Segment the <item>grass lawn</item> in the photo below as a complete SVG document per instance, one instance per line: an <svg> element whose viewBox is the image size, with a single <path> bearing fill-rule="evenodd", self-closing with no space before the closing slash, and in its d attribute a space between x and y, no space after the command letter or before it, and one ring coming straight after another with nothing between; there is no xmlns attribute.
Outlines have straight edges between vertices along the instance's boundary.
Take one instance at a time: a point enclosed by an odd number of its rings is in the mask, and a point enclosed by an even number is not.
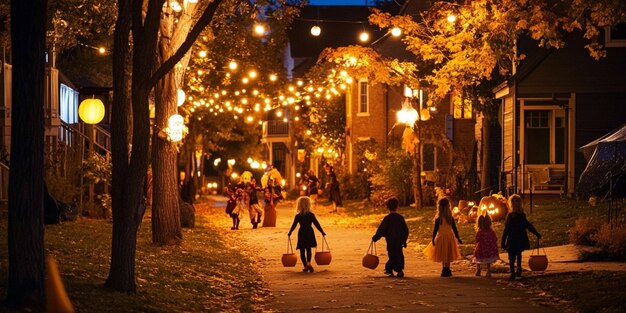
<svg viewBox="0 0 626 313"><path fill-rule="evenodd" d="M547 246L561 245L569 243L567 232L570 227L574 225L575 221L579 216L587 214L594 214L603 209L590 208L586 202L567 199L562 200L557 197L535 197L533 204L533 210L531 214L527 197L524 206L528 219L542 235L542 245ZM435 207L428 207L418 210L408 207L403 207L398 210L406 219L409 227L410 236L409 240L414 243L426 245L431 241L435 211ZM345 203L347 216L355 219L355 223L369 223L377 225L388 212L385 207L375 208L364 206L362 202L346 201ZM473 253L475 241L474 224L456 224L463 243L461 250L464 255ZM499 241L504 227L503 222L495 222L493 226ZM535 241L534 235L528 234L531 242Z"/></svg>
<svg viewBox="0 0 626 313"><path fill-rule="evenodd" d="M139 232L136 269L138 287L135 296L106 290L103 285L107 275L110 262L111 224L105 221L84 219L74 222L46 226L45 239L46 251L56 257L69 296L77 311L88 312L217 312L230 311L253 312L262 310L263 299L269 295L254 264L238 250L236 243L223 237L215 230L207 227L207 216L198 216L195 230L184 229L184 242L179 246L156 247L151 244L151 227L149 219L144 222ZM8 258L7 243L7 223L4 219L0 224L0 296L3 300L6 296Z"/></svg>
<svg viewBox="0 0 626 313"><path fill-rule="evenodd" d="M623 284L626 280L626 273L622 272L596 271L585 271L581 272L574 272L543 275L524 278L521 281L523 285L532 288L536 287L546 291L539 294L556 297L567 301L566 306L573 308L577 311L585 313L600 312L626 312L626 291Z"/></svg>

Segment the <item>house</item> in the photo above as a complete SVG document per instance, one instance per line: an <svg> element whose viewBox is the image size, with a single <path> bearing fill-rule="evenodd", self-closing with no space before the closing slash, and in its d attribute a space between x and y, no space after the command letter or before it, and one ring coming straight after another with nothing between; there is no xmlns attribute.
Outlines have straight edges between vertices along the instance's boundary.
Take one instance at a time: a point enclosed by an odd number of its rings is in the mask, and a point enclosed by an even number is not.
<svg viewBox="0 0 626 313"><path fill-rule="evenodd" d="M71 154L78 155L77 163L82 165L82 160L86 158L91 149L98 153L108 154L110 150L110 134L108 130L108 114L100 125L87 125L80 120L78 114L79 102L87 98L97 97L105 103L105 107L110 108L110 88L80 88L75 85L56 68L56 56L51 52L47 60L44 83L44 142L47 153L47 161L54 166L55 174L65 176L71 166L67 160L72 158ZM7 201L9 161L11 146L12 66L3 58L0 79L0 150L0 201ZM93 203L94 196L91 185L87 198Z"/></svg>
<svg viewBox="0 0 626 313"><path fill-rule="evenodd" d="M360 166L363 156L360 146L365 143L374 144L381 148L400 147L404 125L396 126L396 112L400 110L403 102L410 99L415 109L420 110L426 108L431 112L431 118L426 121L417 121L422 127L436 130L430 133L422 131L420 138L422 143L421 150L422 174L426 180L443 186L455 182L458 188L463 189L467 183L454 180L452 166L462 166L468 173L473 166L475 143L475 115L470 102L462 101L459 95L452 94L430 108L427 103L428 93L426 89L412 90L410 86L392 86L362 79L357 78L349 87L346 96L346 160L350 173L353 174L361 170ZM371 45L373 48L383 55L401 60L409 60L414 57L408 52L399 38L385 36ZM399 14L416 15L430 6L428 1L407 1ZM469 190L458 190L465 193Z"/></svg>
<svg viewBox="0 0 626 313"><path fill-rule="evenodd" d="M330 5L311 5L303 8L299 17L295 19L289 34L289 43L285 50L283 62L288 78L294 81L304 77L305 73L315 64L320 53L324 49L328 47L333 48L357 44L359 32L366 31L370 34L371 41L384 35L385 31L371 25L366 21L370 13L368 6ZM263 123L263 133L261 141L264 146L264 158L280 170L286 180L288 187L295 187L299 174L311 168L317 174L321 168L321 157L317 155L306 155L300 142L295 139L294 123L288 118L289 122L284 122L285 116L294 113L283 110L271 110ZM396 2L387 1L385 2L374 2L381 10L389 12L397 12L400 7ZM316 36L311 33L311 27L318 26L321 32Z"/></svg>
<svg viewBox="0 0 626 313"><path fill-rule="evenodd" d="M586 42L580 33L572 33L566 39L565 47L560 49L539 48L534 41L523 38L519 41L518 51L527 56L517 68L513 76L494 90L495 97L501 100L500 121L502 129L501 178L501 190L519 193L573 194L576 190L576 182L585 167L584 157L576 149L622 125L626 120L626 25L605 30L604 39L606 57L599 60L592 59L584 47Z"/></svg>

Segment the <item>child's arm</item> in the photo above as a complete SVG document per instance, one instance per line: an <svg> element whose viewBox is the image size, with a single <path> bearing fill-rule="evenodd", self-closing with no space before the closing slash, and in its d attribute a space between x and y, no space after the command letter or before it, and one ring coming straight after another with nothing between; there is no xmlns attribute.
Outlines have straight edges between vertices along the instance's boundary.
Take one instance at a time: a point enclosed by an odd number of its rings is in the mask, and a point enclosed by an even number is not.
<svg viewBox="0 0 626 313"><path fill-rule="evenodd" d="M502 235L501 244L501 248L504 250L506 250L507 243L509 230L510 216L508 213L505 220L505 227Z"/></svg>
<svg viewBox="0 0 626 313"><path fill-rule="evenodd" d="M528 230L532 233L539 239L542 237L533 225L526 219L525 222L526 225L525 225Z"/></svg>
<svg viewBox="0 0 626 313"><path fill-rule="evenodd" d="M291 235L300 219L301 214L296 214L296 215L293 222L291 227L288 233L288 236L292 236Z"/></svg>
<svg viewBox="0 0 626 313"><path fill-rule="evenodd" d="M459 235L458 232L455 221L454 220L453 218L452 224L453 225L451 225L455 236L460 244L462 244L462 240L461 240Z"/></svg>
<svg viewBox="0 0 626 313"><path fill-rule="evenodd" d="M375 234L372 238L372 239L375 243L377 241L382 237L384 237L387 232L388 224L387 220L388 221L387 217L385 217L379 226Z"/></svg>
<svg viewBox="0 0 626 313"><path fill-rule="evenodd" d="M315 226L320 232L324 237L325 235L325 233L322 229L321 225L320 224L314 214L313 216L313 223Z"/></svg>
<svg viewBox="0 0 626 313"><path fill-rule="evenodd" d="M432 238L432 244L434 247L435 243L435 238L439 228L439 219L438 217L435 221L435 223Z"/></svg>
<svg viewBox="0 0 626 313"><path fill-rule="evenodd" d="M409 233L409 231L408 227L404 218L402 218L402 230L401 228L403 242L403 246L406 247Z"/></svg>

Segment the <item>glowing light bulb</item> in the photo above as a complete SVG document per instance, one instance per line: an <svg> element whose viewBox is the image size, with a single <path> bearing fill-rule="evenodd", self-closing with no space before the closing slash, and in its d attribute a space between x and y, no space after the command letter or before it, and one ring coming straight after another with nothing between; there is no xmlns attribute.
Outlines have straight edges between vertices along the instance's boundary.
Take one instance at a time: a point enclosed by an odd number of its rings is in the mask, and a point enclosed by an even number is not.
<svg viewBox="0 0 626 313"><path fill-rule="evenodd" d="M401 29L397 27L393 27L391 31L391 35L394 37L399 37L402 33Z"/></svg>
<svg viewBox="0 0 626 313"><path fill-rule="evenodd" d="M257 72L253 70L251 70L250 72L249 70L248 76L251 78L256 78L257 76Z"/></svg>
<svg viewBox="0 0 626 313"><path fill-rule="evenodd" d="M230 70L236 70L238 66L237 62L233 61L231 61L228 66Z"/></svg>
<svg viewBox="0 0 626 313"><path fill-rule="evenodd" d="M275 81L277 80L277 75L273 74L272 73L269 77L270 81L274 82Z"/></svg>
<svg viewBox="0 0 626 313"><path fill-rule="evenodd" d="M247 84L249 81L250 80L246 77L245 77L243 78L242 79L242 83Z"/></svg>
<svg viewBox="0 0 626 313"><path fill-rule="evenodd" d="M100 47L99 46L98 51L100 54L104 54L106 53L106 49L104 47Z"/></svg>
<svg viewBox="0 0 626 313"><path fill-rule="evenodd" d="M362 42L366 42L369 41L370 36L369 35L367 32L363 31L364 32L361 32L359 36L359 40Z"/></svg>
<svg viewBox="0 0 626 313"><path fill-rule="evenodd" d="M199 50L198 56L202 58L205 58L207 55L207 51L203 50L201 50L200 52Z"/></svg>
<svg viewBox="0 0 626 313"><path fill-rule="evenodd" d="M316 25L314 26L310 29L311 36L312 35L316 37L320 35L321 33L321 28L319 26Z"/></svg>
<svg viewBox="0 0 626 313"><path fill-rule="evenodd" d="M266 29L264 25L260 24L256 24L254 27L254 33L258 35L264 35L266 31Z"/></svg>
<svg viewBox="0 0 626 313"><path fill-rule="evenodd" d="M455 15L451 14L447 16L447 21L451 23L454 23L456 20L457 19Z"/></svg>

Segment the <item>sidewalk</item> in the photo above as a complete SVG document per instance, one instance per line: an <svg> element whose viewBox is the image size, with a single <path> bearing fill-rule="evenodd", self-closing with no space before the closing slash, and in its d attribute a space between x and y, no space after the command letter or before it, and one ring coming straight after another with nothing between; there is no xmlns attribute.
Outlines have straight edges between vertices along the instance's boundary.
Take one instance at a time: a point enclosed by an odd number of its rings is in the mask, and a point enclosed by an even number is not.
<svg viewBox="0 0 626 313"><path fill-rule="evenodd" d="M579 255L583 247L576 246L572 244L542 248L541 247L539 253L547 255L549 263L548 267L545 273L556 273L578 271L589 271L593 270L610 271L626 271L626 262L583 262L579 261ZM522 261L523 268L529 270L528 265L528 260L533 253L538 255L537 250L530 250L524 252L522 256L524 260ZM503 261L508 262L508 257L507 253L501 253L500 257Z"/></svg>
<svg viewBox="0 0 626 313"><path fill-rule="evenodd" d="M452 263L453 278L440 278L441 265L425 260L415 246L405 249L406 277L401 279L387 277L382 273L384 264L387 260L384 241L379 241L378 246L381 263L375 271L361 267L361 260L367 249L375 229L346 227L332 221L341 217L328 213L329 207L317 206L314 210L327 235L333 257L332 263L328 266L315 266L315 273L303 273L301 263L293 268L283 268L280 259L287 246L287 233L293 218L293 201L278 205L277 228L251 229L246 217L242 222L241 230L229 233L244 241L252 254L258 256L262 269L262 273L274 296L269 305L270 309L282 312L299 312L313 310L325 310L335 312L374 311L413 312L530 312L557 312L554 308L531 301L533 295L508 287L507 274L494 274L493 278L475 277L472 268ZM226 217L215 221L221 227L226 227L228 221ZM214 211L221 212L224 208L216 207ZM318 245L322 238L318 235Z"/></svg>

